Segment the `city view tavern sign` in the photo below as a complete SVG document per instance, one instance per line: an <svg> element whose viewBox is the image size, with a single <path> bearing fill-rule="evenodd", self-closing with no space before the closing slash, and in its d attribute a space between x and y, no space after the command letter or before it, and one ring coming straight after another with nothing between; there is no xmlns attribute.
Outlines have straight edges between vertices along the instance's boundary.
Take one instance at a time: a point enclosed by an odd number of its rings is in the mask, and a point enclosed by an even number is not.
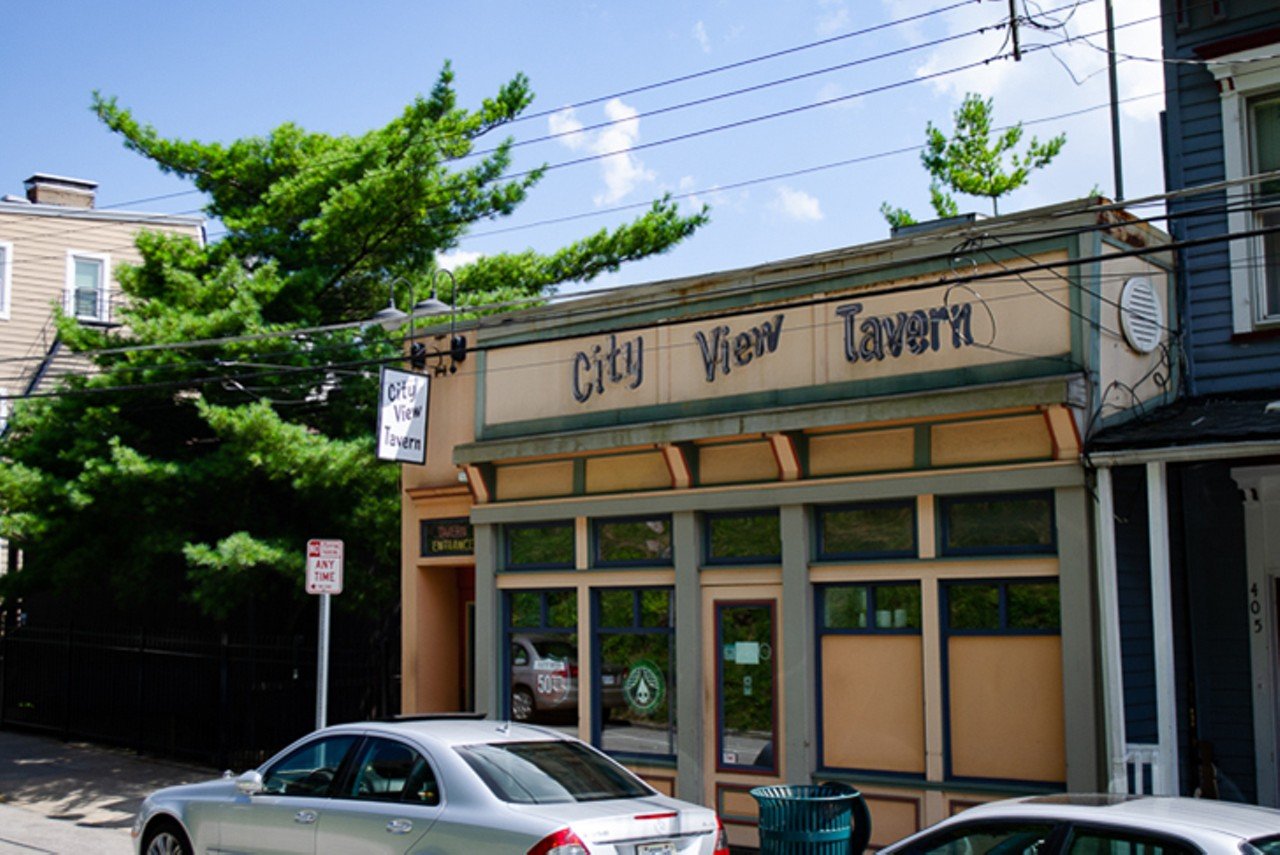
<svg viewBox="0 0 1280 855"><path fill-rule="evenodd" d="M1070 313L1017 280L993 280L974 285L907 288L888 293L861 292L848 298L820 297L792 305L778 304L758 312L738 313L490 351L485 372L485 421L489 425L641 407L649 407L738 395L757 395L785 389L872 380L886 381L916 373L994 365L1014 360L1063 357L1070 352Z"/></svg>

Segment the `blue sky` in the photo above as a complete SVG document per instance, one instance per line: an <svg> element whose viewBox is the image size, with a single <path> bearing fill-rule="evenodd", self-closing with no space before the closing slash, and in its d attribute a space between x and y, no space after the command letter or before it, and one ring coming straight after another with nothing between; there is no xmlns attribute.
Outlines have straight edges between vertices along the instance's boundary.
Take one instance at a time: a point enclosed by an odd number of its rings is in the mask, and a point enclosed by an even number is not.
<svg viewBox="0 0 1280 855"><path fill-rule="evenodd" d="M167 212L197 213L202 197L123 147L87 109L94 89L112 96L166 136L223 141L267 132L285 120L333 134L357 134L391 120L416 94L428 92L446 58L455 68L462 105L476 105L519 71L527 74L537 95L531 112L555 111L508 128L518 141L611 121L613 125L519 146L514 167L554 166L523 208L503 222L477 225L457 249L458 257L530 248L548 251L591 231L616 224L662 193L689 194L683 205L711 205L712 224L673 252L595 280L592 286L613 286L741 267L886 238L879 207L886 200L927 216L928 179L915 153L875 156L922 143L929 120L949 132L952 112L967 90L993 96L998 124L1024 120L1028 137L1067 132L1068 144L1058 161L1002 204L1002 213L1113 190L1105 60L1102 0L1017 0L1046 29L1020 28L1023 61L999 60L954 74L948 70L1006 53L1007 0L810 0L667 2L469 0L464 2L261 0L201 4L146 0L123 3L11 0L6 5L5 74L0 77L0 194L21 194L23 179L39 171L97 180L100 206ZM1157 22L1127 25L1159 14L1156 0L1117 1L1118 51L1134 57L1119 65L1123 118L1125 196L1132 199L1162 191L1158 122L1162 73ZM565 110L569 105L823 41L828 43L725 71ZM761 85L756 91L679 110L674 105ZM636 146L642 148L573 166L556 164ZM1081 115L1032 124L1036 120L1083 110ZM892 24L867 35L848 35L881 24ZM986 211L979 199L961 209Z"/></svg>

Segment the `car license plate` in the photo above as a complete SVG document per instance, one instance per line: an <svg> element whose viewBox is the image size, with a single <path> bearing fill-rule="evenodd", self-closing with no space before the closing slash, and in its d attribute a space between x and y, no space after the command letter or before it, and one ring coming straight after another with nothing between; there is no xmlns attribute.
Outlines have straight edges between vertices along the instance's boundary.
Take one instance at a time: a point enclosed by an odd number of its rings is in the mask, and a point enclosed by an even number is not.
<svg viewBox="0 0 1280 855"><path fill-rule="evenodd" d="M676 850L673 842L665 842L641 844L637 846L636 855L675 855Z"/></svg>
<svg viewBox="0 0 1280 855"><path fill-rule="evenodd" d="M603 675L603 681L602 681L604 685L615 685L617 682L617 677L614 675Z"/></svg>

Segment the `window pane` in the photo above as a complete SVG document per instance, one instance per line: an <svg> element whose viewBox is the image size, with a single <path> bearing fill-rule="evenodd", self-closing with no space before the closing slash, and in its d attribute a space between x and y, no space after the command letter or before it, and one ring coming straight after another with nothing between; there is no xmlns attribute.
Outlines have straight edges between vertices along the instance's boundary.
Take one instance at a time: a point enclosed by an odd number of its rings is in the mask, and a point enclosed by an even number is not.
<svg viewBox="0 0 1280 855"><path fill-rule="evenodd" d="M995 585L964 585L952 585L948 590L949 617L949 627L954 630L1000 630L999 599L999 588Z"/></svg>
<svg viewBox="0 0 1280 855"><path fill-rule="evenodd" d="M577 597L573 590L507 592L508 613L512 622L505 627L510 719L518 721L536 721L574 735L577 731L579 678L578 668Z"/></svg>
<svg viewBox="0 0 1280 855"><path fill-rule="evenodd" d="M511 526L506 529L509 567L529 567L572 568L574 564L574 529L571 523L553 525L533 526Z"/></svg>
<svg viewBox="0 0 1280 855"><path fill-rule="evenodd" d="M76 258L74 264L74 310L77 317L97 317L99 313L99 294L101 283L102 263L96 260Z"/></svg>
<svg viewBox="0 0 1280 855"><path fill-rule="evenodd" d="M841 586L824 589L824 625L831 629L861 629L867 627L867 588L863 586Z"/></svg>
<svg viewBox="0 0 1280 855"><path fill-rule="evenodd" d="M945 545L947 551L976 552L987 550L1010 550L1047 551L1053 546L1053 513L1052 500L1049 495L1035 495L974 499L944 500L943 506L946 522L947 541Z"/></svg>
<svg viewBox="0 0 1280 855"><path fill-rule="evenodd" d="M909 629L919 629L921 625L920 612L921 605L919 585L914 584L907 585L878 585L874 590L877 628Z"/></svg>
<svg viewBox="0 0 1280 855"><path fill-rule="evenodd" d="M914 504L901 504L820 510L820 551L823 558L887 555L910 555L915 553L915 531Z"/></svg>
<svg viewBox="0 0 1280 855"><path fill-rule="evenodd" d="M1166 841L1136 832L1116 831L1099 831L1095 832L1077 831L1073 836L1068 851L1068 855L1189 855L1197 850L1189 846L1170 841Z"/></svg>
<svg viewBox="0 0 1280 855"><path fill-rule="evenodd" d="M673 625L672 602L671 591L667 589L645 589L640 592L641 606L641 626L649 628L666 628Z"/></svg>
<svg viewBox="0 0 1280 855"><path fill-rule="evenodd" d="M512 803L539 804L577 802L647 797L654 794L650 788L626 770L583 745L565 741L542 741L525 743L496 743L458 747L457 751L499 799Z"/></svg>
<svg viewBox="0 0 1280 855"><path fill-rule="evenodd" d="M711 515L707 516L708 532L708 559L712 561L780 561L781 555L780 519L777 512L747 515Z"/></svg>
<svg viewBox="0 0 1280 855"><path fill-rule="evenodd" d="M264 792L280 795L327 795L340 764L355 740L355 736L343 735L318 740L304 745L273 765L264 776Z"/></svg>
<svg viewBox="0 0 1280 855"><path fill-rule="evenodd" d="M634 620L634 592L628 588L618 590L603 590L598 593L600 606L600 625L604 627L628 627L632 625Z"/></svg>
<svg viewBox="0 0 1280 855"><path fill-rule="evenodd" d="M1252 111L1254 138L1255 173L1262 173L1280 169L1280 98L1255 104ZM1280 196L1280 180L1273 180L1260 185L1259 195L1266 197Z"/></svg>
<svg viewBox="0 0 1280 855"><path fill-rule="evenodd" d="M674 634L669 630L672 593L670 588L644 588L621 591L604 589L596 592L601 622L596 635L601 654L596 670L600 747L609 752L670 757L675 754L674 707Z"/></svg>
<svg viewBox="0 0 1280 855"><path fill-rule="evenodd" d="M548 626L553 627L576 628L578 620L576 591L558 591L547 593L548 613Z"/></svg>
<svg viewBox="0 0 1280 855"><path fill-rule="evenodd" d="M1008 628L1012 630L1056 630L1060 629L1059 589L1057 583L1037 583L1035 584L1009 584L1007 590Z"/></svg>
<svg viewBox="0 0 1280 855"><path fill-rule="evenodd" d="M998 855L1034 855L1042 849L1054 830L1054 826L1047 823L1011 823L998 825L966 826L952 828L929 837L902 851L903 855Z"/></svg>
<svg viewBox="0 0 1280 855"><path fill-rule="evenodd" d="M670 563L672 557L670 523L665 517L646 520L598 521L595 528L597 557L600 563Z"/></svg>
<svg viewBox="0 0 1280 855"><path fill-rule="evenodd" d="M434 777L429 774L429 767L424 771L425 761L413 750L402 744L388 740L375 739L370 742L355 766L355 777L346 796L362 800L385 801L400 801L407 796L410 784L418 789L407 799L421 803L428 800L432 795L427 792L428 786L438 802L438 793L434 787Z"/></svg>
<svg viewBox="0 0 1280 855"><path fill-rule="evenodd" d="M513 626L522 627L535 627L540 626L542 622L541 608L542 598L538 593L517 592L510 595L511 609L511 621Z"/></svg>
<svg viewBox="0 0 1280 855"><path fill-rule="evenodd" d="M774 723L773 616L770 607L759 605L721 605L718 610L718 628L720 729L719 740L721 766L773 770L775 766L774 741Z"/></svg>
<svg viewBox="0 0 1280 855"><path fill-rule="evenodd" d="M1263 239L1265 259L1264 297L1265 301L1264 311L1268 317L1280 317L1280 210L1272 210L1261 215L1260 219L1263 227L1275 230L1266 234Z"/></svg>

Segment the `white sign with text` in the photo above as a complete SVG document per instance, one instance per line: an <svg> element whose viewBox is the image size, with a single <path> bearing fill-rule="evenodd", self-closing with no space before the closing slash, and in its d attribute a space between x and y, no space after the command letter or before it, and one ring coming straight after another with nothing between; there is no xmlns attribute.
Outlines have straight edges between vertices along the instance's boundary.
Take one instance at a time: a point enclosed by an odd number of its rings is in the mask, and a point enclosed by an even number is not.
<svg viewBox="0 0 1280 855"><path fill-rule="evenodd" d="M306 553L306 592L310 594L341 594L343 585L343 540L329 540L313 539L308 541Z"/></svg>
<svg viewBox="0 0 1280 855"><path fill-rule="evenodd" d="M420 464L425 463L427 422L430 377L426 375L383 367L380 377L380 394L377 439L377 458L383 460Z"/></svg>

